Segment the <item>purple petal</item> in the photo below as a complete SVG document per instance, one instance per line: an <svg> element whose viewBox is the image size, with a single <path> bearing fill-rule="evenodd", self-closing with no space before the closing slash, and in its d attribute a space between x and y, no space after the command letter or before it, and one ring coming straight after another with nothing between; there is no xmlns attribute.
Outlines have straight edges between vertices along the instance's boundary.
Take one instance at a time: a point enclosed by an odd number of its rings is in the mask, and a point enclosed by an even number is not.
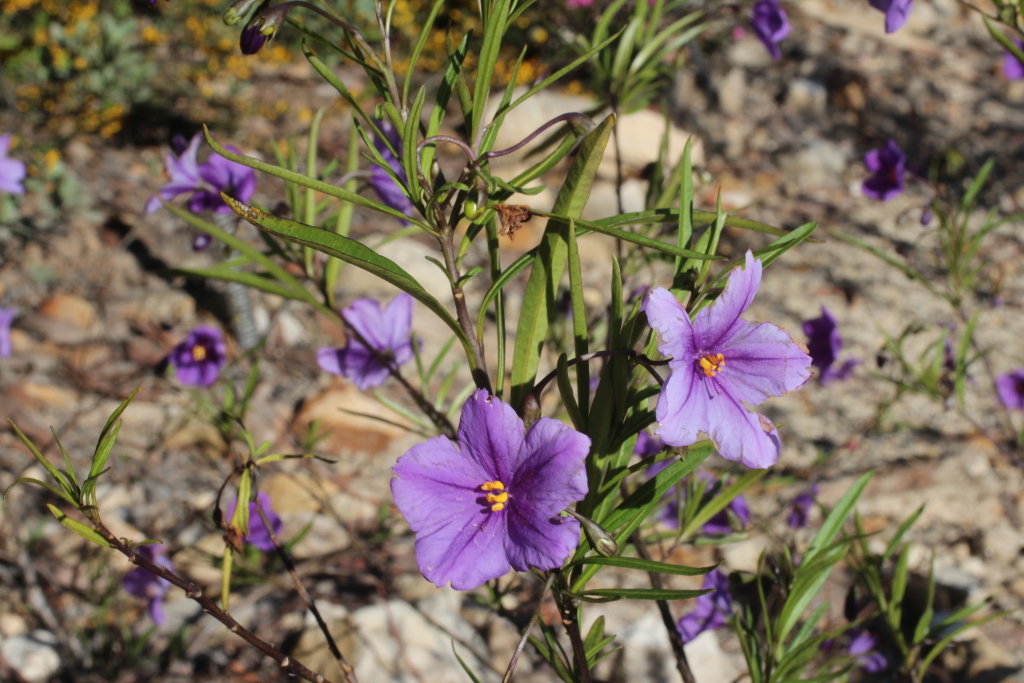
<svg viewBox="0 0 1024 683"><path fill-rule="evenodd" d="M380 386L390 377L390 370L368 349L355 339L351 339L345 348L322 348L317 351L318 364L324 371L346 377L358 388L363 391Z"/></svg>
<svg viewBox="0 0 1024 683"><path fill-rule="evenodd" d="M276 549L270 533L260 517L256 500L250 503L249 518L249 533L245 540L263 552L271 552ZM277 513L272 509L270 495L265 492L258 492L257 497L259 502L270 523L275 536L279 536L283 527L283 522Z"/></svg>
<svg viewBox="0 0 1024 683"><path fill-rule="evenodd" d="M387 333L388 346L396 351L399 347L406 346L411 355L412 351L410 340L410 332L413 314L414 300L412 296L405 292L400 292L387 305L380 316Z"/></svg>
<svg viewBox="0 0 1024 683"><path fill-rule="evenodd" d="M445 437L436 437L411 448L394 466L391 487L395 503L416 535L415 551L419 568L426 578L441 587L450 581L453 588L461 590L471 589L490 579L504 576L511 568L504 549L506 533L507 509L493 513L483 502L480 486L497 478L480 462L468 456ZM463 413L463 424L468 417Z"/></svg>
<svg viewBox="0 0 1024 683"><path fill-rule="evenodd" d="M757 406L771 396L780 396L801 387L809 380L811 359L803 345L781 329L770 323L754 324L740 319L733 327L732 336L722 341L722 345L715 348L725 357L725 367L713 380L734 399Z"/></svg>
<svg viewBox="0 0 1024 683"><path fill-rule="evenodd" d="M702 588L714 588L714 592L695 598L695 610L685 615L678 621L677 626L684 644L690 642L703 632L719 628L727 623L727 619L731 611L731 597L728 590L728 577L717 568L705 576Z"/></svg>
<svg viewBox="0 0 1024 683"><path fill-rule="evenodd" d="M18 309L14 308L6 308L0 307L0 358L9 357L13 352L10 336L10 332L13 321L18 313Z"/></svg>
<svg viewBox="0 0 1024 683"><path fill-rule="evenodd" d="M477 485L494 480L509 484L512 478L513 468L525 441L524 424L512 407L495 398L491 398L485 390L476 390L464 405L458 431L458 440L469 459L479 463L482 470L489 473L490 478L480 481Z"/></svg>
<svg viewBox="0 0 1024 683"><path fill-rule="evenodd" d="M735 267L730 273L726 287L718 299L698 313L693 321L694 335L694 345L698 354L710 352L736 333L734 329L739 321L739 317L750 305L758 291L762 275L762 264L749 249L746 253L745 268Z"/></svg>
<svg viewBox="0 0 1024 683"><path fill-rule="evenodd" d="M1010 51L1006 49L1002 66L1002 71L1005 77L1009 80L1017 80L1024 79L1024 64ZM1024 42L1015 40L1013 42L1024 51Z"/></svg>
<svg viewBox="0 0 1024 683"><path fill-rule="evenodd" d="M21 181L26 177L26 165L19 160L4 158L2 152L0 152L0 191L4 191L13 194L24 194L24 188Z"/></svg>
<svg viewBox="0 0 1024 683"><path fill-rule="evenodd" d="M659 351L666 357L679 360L690 359L696 356L693 325L684 307L669 291L663 288L655 288L650 292L644 305L649 324L658 334L661 341Z"/></svg>
<svg viewBox="0 0 1024 683"><path fill-rule="evenodd" d="M756 35L766 48L773 60L778 61L781 57L781 50L778 44L790 33L790 26L786 12L782 9L778 0L760 0L753 6L750 19L752 27Z"/></svg>
<svg viewBox="0 0 1024 683"><path fill-rule="evenodd" d="M781 445L776 428L766 417L750 410L735 400L727 393L723 392L707 402L709 428L707 430L709 436L721 456L754 469L762 469L772 466L777 462L781 452Z"/></svg>
<svg viewBox="0 0 1024 683"><path fill-rule="evenodd" d="M186 385L211 386L216 380L222 367L226 364L226 345L219 330L213 327L204 325L196 328L187 335L186 339L172 350L167 361L175 367L178 380Z"/></svg>
<svg viewBox="0 0 1024 683"><path fill-rule="evenodd" d="M637 436L637 440L633 449L633 453L641 458L645 458L659 454L664 450L664 446L660 440L651 436L647 431L641 431ZM656 465L648 469L648 473L652 475L657 472L650 472ZM668 461L665 461L666 467Z"/></svg>
<svg viewBox="0 0 1024 683"><path fill-rule="evenodd" d="M996 378L995 383L998 395L1003 404L1009 409L1014 410L1024 410L1024 368L1020 368L1008 373L1000 376Z"/></svg>
<svg viewBox="0 0 1024 683"><path fill-rule="evenodd" d="M545 570L560 567L579 543L580 525L575 519L557 516L568 505L585 497L588 489L584 464L591 442L588 437L551 418L541 418L532 426L523 446L512 462L513 473L508 489L510 495L508 528L509 538L504 548L512 567L519 571L525 571L532 567Z"/></svg>
<svg viewBox="0 0 1024 683"><path fill-rule="evenodd" d="M894 140L890 139L886 146L872 150L865 154L864 161L865 165L873 174L862 183L862 193L867 197L881 201L887 201L902 193L904 186L904 177L906 156L898 146Z"/></svg>
<svg viewBox="0 0 1024 683"><path fill-rule="evenodd" d="M708 396L707 389L699 379L691 361L674 367L660 394L656 410L656 416L659 426L655 433L666 444L672 446L688 446L696 442L700 431L706 431L708 423Z"/></svg>

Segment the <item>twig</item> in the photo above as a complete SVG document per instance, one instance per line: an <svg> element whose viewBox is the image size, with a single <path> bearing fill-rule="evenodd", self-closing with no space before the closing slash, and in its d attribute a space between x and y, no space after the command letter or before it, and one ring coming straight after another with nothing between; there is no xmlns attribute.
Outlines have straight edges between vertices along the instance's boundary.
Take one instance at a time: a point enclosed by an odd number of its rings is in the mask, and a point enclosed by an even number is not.
<svg viewBox="0 0 1024 683"><path fill-rule="evenodd" d="M319 611L313 599L303 585L297 573L293 562L282 546L263 508L262 501L257 497L256 501L258 514L278 554L285 566L293 581L300 598L305 602L309 610L313 615L326 640L332 654L342 671L348 683L358 683L354 670L339 649Z"/></svg>
<svg viewBox="0 0 1024 683"><path fill-rule="evenodd" d="M265 655L277 661L281 668L288 674L313 683L331 683L327 679L309 669L299 662L285 655L274 646L264 641L240 624L229 614L203 593L198 586L163 567L157 565L137 553L123 541L117 537L101 522L93 518L94 530L102 536L112 548L125 555L130 562L147 570L183 590L188 598L197 602L205 612L222 623L233 633L258 649Z"/></svg>
<svg viewBox="0 0 1024 683"><path fill-rule="evenodd" d="M685 683L697 683L688 664L682 639L666 600L656 600L658 608L667 631L679 673ZM650 554L643 541L641 532L638 528L631 536L631 540L641 558L648 561L652 559ZM652 588L661 590L662 586L660 574L648 571Z"/></svg>
<svg viewBox="0 0 1024 683"><path fill-rule="evenodd" d="M565 586L561 586L552 592L561 616L562 623L569 637L577 665L580 683L592 683L592 677L589 668L585 648L579 627L578 618L578 604L571 598L567 599L562 590ZM559 584L564 583L564 578L560 578Z"/></svg>
<svg viewBox="0 0 1024 683"><path fill-rule="evenodd" d="M528 640L534 624L538 618L544 603L546 594L550 589L556 574L551 573L544 585L539 596L537 605L531 617L524 630L520 641L509 663L508 667L502 680L502 683L510 683L515 668Z"/></svg>

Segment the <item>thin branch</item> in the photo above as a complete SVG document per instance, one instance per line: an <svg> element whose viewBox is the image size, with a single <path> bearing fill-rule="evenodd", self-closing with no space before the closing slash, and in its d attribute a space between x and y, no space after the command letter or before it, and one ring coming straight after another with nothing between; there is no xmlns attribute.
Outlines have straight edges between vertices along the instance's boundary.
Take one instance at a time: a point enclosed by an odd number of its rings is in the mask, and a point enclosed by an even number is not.
<svg viewBox="0 0 1024 683"><path fill-rule="evenodd" d="M550 589L555 577L555 573L550 573L547 580L544 585L538 598L538 603L531 617L524 630L520 641L510 661L501 683L510 683L514 670L527 642L533 627L539 616L544 603L546 594Z"/></svg>
<svg viewBox="0 0 1024 683"><path fill-rule="evenodd" d="M578 605L574 600L565 596L561 591L565 586L559 586L553 593L561 618L562 623L570 640L577 666L580 683L592 683L592 678L587 659L585 649L578 622ZM564 578L558 582L564 584Z"/></svg>
<svg viewBox="0 0 1024 683"><path fill-rule="evenodd" d="M320 629L324 635L332 655L341 669L348 683L358 683L353 667L347 661L334 640L313 599L303 585L298 575L293 562L282 546L263 508L262 501L257 497L256 501L258 514L279 556L291 577L299 595L313 615Z"/></svg>
<svg viewBox="0 0 1024 683"><path fill-rule="evenodd" d="M147 570L183 590L188 598L197 602L207 614L218 620L233 633L258 649L265 655L277 661L280 667L288 674L313 683L331 683L327 679L309 669L299 662L285 655L274 646L264 641L240 624L229 614L203 593L198 586L163 567L157 565L136 552L123 541L115 536L102 522L93 516L94 530L102 536L112 548L125 555L130 562Z"/></svg>

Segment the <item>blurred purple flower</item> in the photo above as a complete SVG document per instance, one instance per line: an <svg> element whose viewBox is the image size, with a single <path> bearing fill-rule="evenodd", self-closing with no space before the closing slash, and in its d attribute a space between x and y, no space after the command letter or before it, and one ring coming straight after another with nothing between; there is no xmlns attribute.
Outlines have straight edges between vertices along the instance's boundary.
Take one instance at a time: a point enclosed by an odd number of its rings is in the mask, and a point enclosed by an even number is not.
<svg viewBox="0 0 1024 683"><path fill-rule="evenodd" d="M995 382L998 394L1002 402L1008 409L1015 410L1024 410L1024 368L1019 368L1009 373L1000 376L996 378Z"/></svg>
<svg viewBox="0 0 1024 683"><path fill-rule="evenodd" d="M665 447L660 440L650 435L645 429L639 432L635 446L634 445L633 453L643 459L661 453Z"/></svg>
<svg viewBox="0 0 1024 683"><path fill-rule="evenodd" d="M854 368L861 363L855 360L848 360L841 366L837 368L833 366L843 345L837 326L835 317L822 305L820 317L808 320L803 322L803 330L808 339L807 346L813 366L819 368L820 373L819 380L825 386L834 380L845 380L851 375Z"/></svg>
<svg viewBox="0 0 1024 683"><path fill-rule="evenodd" d="M717 629L725 625L731 613L732 599L729 590L729 583L727 575L717 568L706 574L701 589L714 589L714 592L697 597L695 609L678 620L677 627L684 644L692 641L703 632Z"/></svg>
<svg viewBox="0 0 1024 683"><path fill-rule="evenodd" d="M722 293L714 303L700 310L692 322L687 311L667 289L655 288L646 302L646 312L650 325L660 336L659 350L669 361L671 374L661 390L655 416L661 425L656 433L666 445L687 446L695 443L699 432L706 432L722 456L753 468L766 468L778 462L781 446L776 428L768 419L750 409L773 396L779 396L803 386L810 377L810 359L805 346L771 323L754 324L739 317L750 305L760 285L763 264L748 249L745 268L734 268Z"/></svg>
<svg viewBox="0 0 1024 683"><path fill-rule="evenodd" d="M812 485L810 489L796 496L791 503L791 509L787 519L787 523L790 528L795 529L803 528L807 525L811 509L813 508L815 500L819 490L817 485Z"/></svg>
<svg viewBox="0 0 1024 683"><path fill-rule="evenodd" d="M381 165L374 163L370 170L369 183L378 195L382 203L408 216L412 216L413 204L409 198L402 189ZM400 158L403 152L402 141L399 133L388 120L380 121L379 128L398 155L392 154L384 140L374 132L374 146L386 162L390 168L403 184L407 183L407 177ZM409 224L404 220L402 224Z"/></svg>
<svg viewBox="0 0 1024 683"><path fill-rule="evenodd" d="M449 582L457 590L469 590L511 571L527 571L531 566L544 571L560 567L579 543L580 525L576 519L559 516L562 510L588 493L584 462L590 447L590 438L554 419L541 417L526 434L524 424L510 406L478 389L463 406L457 445L446 437L435 437L410 449L394 466L391 484L394 501L416 535L415 553L422 575L440 588Z"/></svg>
<svg viewBox="0 0 1024 683"><path fill-rule="evenodd" d="M790 34L790 26L787 14L780 4L779 0L759 0L753 5L750 21L755 34L761 41L771 56L773 60L778 61L781 57L780 42Z"/></svg>
<svg viewBox="0 0 1024 683"><path fill-rule="evenodd" d="M351 334L344 348L325 347L318 350L317 357L319 367L326 372L347 377L362 391L382 385L390 374L390 369L373 351L391 361L396 368L414 357L413 343L410 333L413 310L413 299L409 294L401 292L382 310L379 302L372 299L357 299L350 307L340 311L344 322L359 334L371 348Z"/></svg>
<svg viewBox="0 0 1024 683"><path fill-rule="evenodd" d="M163 602L167 592L171 585L169 581L141 567L136 567L127 573L122 580L124 588L130 595L148 600L148 608L152 621L158 625L162 625L165 621ZM160 567L173 572L173 566L170 560L164 556L160 545L141 545L134 548L134 552Z"/></svg>
<svg viewBox="0 0 1024 683"><path fill-rule="evenodd" d="M849 653L856 658L858 664L866 673L880 673L888 669L888 663L884 655L877 651L878 643L878 636L865 629L854 629L849 633L853 636L849 647Z"/></svg>
<svg viewBox="0 0 1024 683"><path fill-rule="evenodd" d="M886 146L870 150L864 157L865 166L873 174L862 184L862 191L865 196L881 201L887 201L901 194L904 188L904 174L907 157L894 140L890 139Z"/></svg>
<svg viewBox="0 0 1024 683"><path fill-rule="evenodd" d="M929 226L932 221L934 217L933 213L931 209L926 207L922 211L920 218L920 224L925 227Z"/></svg>
<svg viewBox="0 0 1024 683"><path fill-rule="evenodd" d="M204 164L199 164L197 158L201 135L197 133L185 149L176 156L172 154L167 156L165 166L170 179L158 192L147 201L145 211L148 215L162 207L161 199L168 202L183 194L190 194L188 205L190 211L196 214L206 210L227 214L234 213L220 197L221 191L245 204L255 192L256 180L255 171L215 153ZM228 150L238 153L236 148L227 145ZM181 144L171 144L176 148Z"/></svg>
<svg viewBox="0 0 1024 683"><path fill-rule="evenodd" d="M869 0L869 5L885 14L885 29L886 33L892 33L900 29L908 21L913 4L913 0Z"/></svg>
<svg viewBox="0 0 1024 683"><path fill-rule="evenodd" d="M250 501L249 506L248 534L244 540L263 552L272 552L276 549L270 534L259 515L256 501ZM275 536L279 536L283 527L282 520L272 508L269 494L261 491L257 493L257 498L270 523ZM229 520L233 517L238 500L236 496L229 505L226 511L226 519Z"/></svg>
<svg viewBox="0 0 1024 683"><path fill-rule="evenodd" d="M12 353L12 346L10 338L10 332L12 324L18 313L18 309L0 307L0 358L9 357Z"/></svg>
<svg viewBox="0 0 1024 683"><path fill-rule="evenodd" d="M192 248L194 252L201 252L208 248L212 242L212 238L209 234L201 233L194 236L192 243Z"/></svg>
<svg viewBox="0 0 1024 683"><path fill-rule="evenodd" d="M1007 50L1005 52L1002 68L1004 76L1009 80L1017 80L1024 79L1024 65L1011 51ZM1024 41L1013 40L1014 44L1019 48L1024 50Z"/></svg>
<svg viewBox="0 0 1024 683"><path fill-rule="evenodd" d="M0 191L16 194L24 194L24 188L21 181L26 177L26 164L19 160L8 158L7 155L11 134L0 135Z"/></svg>
<svg viewBox="0 0 1024 683"><path fill-rule="evenodd" d="M181 384L209 387L217 380L220 370L226 363L226 346L220 331L213 327L204 325L196 328L189 333L184 341L177 345L170 353L168 362L176 368L176 375Z"/></svg>
<svg viewBox="0 0 1024 683"><path fill-rule="evenodd" d="M581 8L593 6L594 0L566 0L566 8L569 10L573 10Z"/></svg>
<svg viewBox="0 0 1024 683"><path fill-rule="evenodd" d="M709 535L725 535L733 533L734 529L729 513L730 511L739 522L741 529L745 528L750 519L749 507L743 495L738 495L728 504L726 508L716 514L703 525L702 532ZM658 516L659 521L672 528L676 528L679 520L678 500L674 489L670 489L666 494L669 501ZM702 472L699 475L701 480L708 482L705 495L715 486L715 480L712 475ZM666 467L670 462L656 464L648 469L648 474L652 475ZM728 481L724 481L723 486L728 485ZM679 489L685 493L684 488Z"/></svg>

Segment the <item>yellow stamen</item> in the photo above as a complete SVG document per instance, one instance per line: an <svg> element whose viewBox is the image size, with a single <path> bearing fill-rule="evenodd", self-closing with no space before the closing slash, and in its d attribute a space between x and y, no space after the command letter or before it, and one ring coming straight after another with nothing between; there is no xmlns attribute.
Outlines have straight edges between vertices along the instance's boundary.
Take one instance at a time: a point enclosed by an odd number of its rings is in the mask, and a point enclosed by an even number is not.
<svg viewBox="0 0 1024 683"><path fill-rule="evenodd" d="M716 373L721 372L725 366L725 360L723 354L720 353L716 354L707 354L698 361L705 375L710 378L715 377Z"/></svg>
<svg viewBox="0 0 1024 683"><path fill-rule="evenodd" d="M504 484L499 480L486 482L480 486L480 490L488 492L485 497L486 502L491 505L491 511L496 512L503 510L509 498L508 492L504 491ZM497 493L490 493L490 491L497 491Z"/></svg>
<svg viewBox="0 0 1024 683"><path fill-rule="evenodd" d="M496 503L491 506L491 510L494 512L498 512L502 510L504 508L504 504L502 503Z"/></svg>
<svg viewBox="0 0 1024 683"><path fill-rule="evenodd" d="M206 357L207 353L206 348L200 345L197 345L192 348L192 355L194 360L198 362L203 361Z"/></svg>
<svg viewBox="0 0 1024 683"><path fill-rule="evenodd" d="M502 492L497 494L489 493L485 496L488 503L503 503L507 502L509 496L507 492Z"/></svg>
<svg viewBox="0 0 1024 683"><path fill-rule="evenodd" d="M500 490L504 490L504 484L499 480L490 482L486 482L480 486L481 490L485 491Z"/></svg>

